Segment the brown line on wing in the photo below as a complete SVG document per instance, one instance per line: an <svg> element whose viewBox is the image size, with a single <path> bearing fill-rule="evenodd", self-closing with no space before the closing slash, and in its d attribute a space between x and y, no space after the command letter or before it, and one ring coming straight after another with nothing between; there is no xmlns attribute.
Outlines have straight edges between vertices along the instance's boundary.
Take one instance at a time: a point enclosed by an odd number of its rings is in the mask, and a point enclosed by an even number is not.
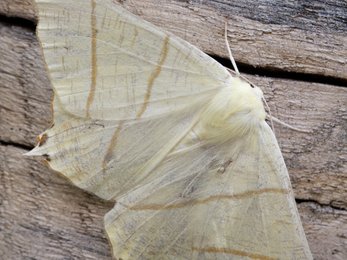
<svg viewBox="0 0 347 260"><path fill-rule="evenodd" d="M161 68L167 56L168 48L168 44L170 36L168 35L166 35L164 42L164 44L161 51L162 55L161 59L156 67L156 68L151 75L149 79L146 96L145 95L145 100L141 109L137 116L137 119L141 118L142 115L145 111L149 102L150 97L152 88L154 81L160 73L161 72Z"/></svg>
<svg viewBox="0 0 347 260"><path fill-rule="evenodd" d="M134 28L134 36L133 37L131 46L133 46L135 43L135 41L138 35L138 32L136 26Z"/></svg>
<svg viewBox="0 0 347 260"><path fill-rule="evenodd" d="M120 121L116 130L113 136L112 136L108 150L104 158L102 168L103 174L105 174L105 170L108 163L111 159L115 156L113 152L114 148L115 147L117 142L117 138L121 130L124 123L124 121Z"/></svg>
<svg viewBox="0 0 347 260"><path fill-rule="evenodd" d="M245 256L252 259L263 260L278 260L278 259L262 255L254 254L246 252L235 250L224 248L217 248L213 247L209 248L199 248L193 247L192 249L195 251L211 253L225 253L240 256Z"/></svg>
<svg viewBox="0 0 347 260"><path fill-rule="evenodd" d="M37 138L39 142L39 147L43 145L47 142L48 136L45 134L44 134L40 137L41 136L37 136Z"/></svg>
<svg viewBox="0 0 347 260"><path fill-rule="evenodd" d="M259 195L265 193L275 193L288 194L292 191L283 189L267 188L268 189L263 189L255 191L250 191L238 194L232 195L215 195L202 200L196 199L190 200L182 203L166 205L151 204L147 205L139 206L130 206L122 205L132 210L164 210L169 209L180 208L185 207L191 205L203 204L208 202L211 201L221 199L239 199L250 196L255 195Z"/></svg>
<svg viewBox="0 0 347 260"><path fill-rule="evenodd" d="M86 108L86 117L90 119L90 106L94 99L96 86L97 68L96 44L97 40L97 33L96 22L95 9L96 5L94 1L95 0L91 0L92 11L91 12L91 27L92 31L91 46L91 53L92 51L91 60L91 70L92 68L91 75L91 89L88 98Z"/></svg>

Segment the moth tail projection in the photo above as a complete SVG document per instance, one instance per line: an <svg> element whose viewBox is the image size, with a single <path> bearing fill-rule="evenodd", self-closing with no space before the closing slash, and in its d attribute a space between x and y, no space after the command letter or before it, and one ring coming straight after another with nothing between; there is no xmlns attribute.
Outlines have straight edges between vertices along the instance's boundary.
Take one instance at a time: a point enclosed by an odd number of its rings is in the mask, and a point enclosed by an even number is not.
<svg viewBox="0 0 347 260"><path fill-rule="evenodd" d="M45 139L46 139L46 137L43 133L41 134L37 137L38 141L38 143L35 148L28 152L23 154L25 156L44 156L44 153L41 151L40 151L39 147L43 144Z"/></svg>

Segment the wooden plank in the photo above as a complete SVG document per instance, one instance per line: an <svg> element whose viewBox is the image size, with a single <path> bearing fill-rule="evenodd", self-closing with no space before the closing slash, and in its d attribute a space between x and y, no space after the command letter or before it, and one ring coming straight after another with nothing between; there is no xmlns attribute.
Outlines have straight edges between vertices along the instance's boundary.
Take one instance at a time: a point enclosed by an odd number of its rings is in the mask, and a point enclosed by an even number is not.
<svg viewBox="0 0 347 260"><path fill-rule="evenodd" d="M49 106L53 92L50 87L50 82L46 71L38 42L35 33L29 29L4 23L0 23L0 82L1 86L0 91L0 126L1 140L4 142L28 146L33 146L37 141L36 136L50 123L51 113Z"/></svg>
<svg viewBox="0 0 347 260"><path fill-rule="evenodd" d="M33 0L1 0L0 3L0 15L9 17L13 17L26 19L35 22L37 22L36 6Z"/></svg>
<svg viewBox="0 0 347 260"><path fill-rule="evenodd" d="M199 1L161 0L159 5L157 0L137 0L119 1L126 9L190 42L205 52L222 57L228 57L224 42L224 25L226 18L228 22L228 34L232 50L237 61L251 66L281 71L286 71L318 75L322 75L341 80L341 84L346 85L347 73L347 49L343 47L347 41L345 20L347 11L346 1L340 0L298 2L286 1L264 1L260 2L255 0L230 1L210 0ZM0 4L0 14L12 17L21 17L34 21L38 21L35 12L36 8L33 0L3 0Z"/></svg>
<svg viewBox="0 0 347 260"><path fill-rule="evenodd" d="M343 1L333 1L320 11L320 1L310 2L298 12L300 21L295 21L295 6L290 8L289 2L264 3L260 11L243 7L248 5L252 6L251 0L234 3L217 1L161 1L159 6L156 1L132 1L122 3L130 10L188 40L206 52L222 57L226 55L223 33L224 17L229 17L229 37L236 60L248 65L263 68L260 73L279 72L304 72L319 75L325 84L298 80L296 74L286 74L287 79L271 76L264 77L248 76L252 81L262 88L274 116L296 127L314 131L310 134L297 132L282 126L275 125L278 140L288 167L296 197L302 200L298 206L306 234L315 259L347 259L347 236L342 229L347 223L347 162L346 138L347 134L347 89L333 84L341 84L347 75L345 66L346 48L340 47L346 37L342 33L345 25L338 22L346 11ZM64 179L51 171L39 160L24 158L20 155L29 150L36 142L36 135L48 127L51 115L49 106L52 92L34 30L1 22L0 32L0 188L2 192L0 196L0 259L23 259L27 258L44 259L111 259L108 243L103 230L102 217L113 205L72 186ZM13 9L9 9L8 16L26 17ZM25 13L27 9L18 2L14 2ZM4 6L0 4L0 14L4 13ZM280 19L288 11L287 18ZM256 74L258 70L250 71Z"/></svg>
<svg viewBox="0 0 347 260"><path fill-rule="evenodd" d="M294 3L288 0L282 1L264 1L260 3L252 0L234 1L220 1L216 0L208 1L160 1L160 6L156 0L133 0L124 2L123 6L130 11L186 40L207 53L221 57L227 58L227 52L224 41L224 28L225 20L228 19L228 35L234 57L236 61L258 67L280 71L286 71L329 76L342 79L347 79L347 49L343 47L346 41L346 25L343 20L347 11L347 5L345 1L331 1L327 2L315 1L309 1L304 4Z"/></svg>
<svg viewBox="0 0 347 260"><path fill-rule="evenodd" d="M347 231L345 227L347 226L347 211L321 205L311 202L306 202L298 204L298 208L301 218L307 239L308 239L310 248L312 252L314 260L335 260L346 259L347 253L346 241L347 235Z"/></svg>
<svg viewBox="0 0 347 260"><path fill-rule="evenodd" d="M22 155L25 150L15 147L1 145L0 150L0 172L1 176L0 185L1 192L0 201L0 259L112 259L110 247L103 228L103 216L113 207L113 203L106 202L71 185L62 177L48 169L41 159L27 158Z"/></svg>

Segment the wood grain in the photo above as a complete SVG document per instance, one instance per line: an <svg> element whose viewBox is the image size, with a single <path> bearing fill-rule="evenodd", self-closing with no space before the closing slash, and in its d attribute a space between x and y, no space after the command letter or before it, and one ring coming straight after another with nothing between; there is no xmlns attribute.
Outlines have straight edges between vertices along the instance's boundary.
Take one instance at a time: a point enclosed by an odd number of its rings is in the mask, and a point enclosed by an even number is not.
<svg viewBox="0 0 347 260"><path fill-rule="evenodd" d="M307 2L273 1L194 1L170 1L130 0L122 1L125 8L185 39L209 54L225 58L227 53L223 38L224 22L228 18L228 36L235 59L253 74L263 74L263 76L246 75L262 89L274 116L295 127L314 131L310 134L298 132L276 124L276 134L290 174L302 221L315 260L338 259L347 259L347 234L344 229L347 225L347 114L346 64L347 50L344 46L345 42L347 4L343 1L311 1ZM72 186L69 182L50 170L40 160L21 156L37 143L36 136L48 127L51 117L50 104L52 92L35 32L20 22L14 25L0 16L0 209L0 259L112 259L108 243L103 230L103 216L113 205ZM36 21L35 6L32 1L13 1L5 0L0 3L0 15Z"/></svg>
<svg viewBox="0 0 347 260"><path fill-rule="evenodd" d="M0 2L0 15L6 16L9 17L21 18L29 20L37 23L37 19L36 6L33 0L3 0L1 1Z"/></svg>
<svg viewBox="0 0 347 260"><path fill-rule="evenodd" d="M226 18L228 22L228 35L234 58L239 62L262 68L301 73L316 74L343 79L347 79L347 49L343 47L346 41L346 24L344 20L346 16L347 4L343 1L311 1L307 2L277 1L257 1L247 0L230 2L225 0L209 1L160 1L146 0L123 1L123 6L132 12L188 41L205 52L221 57L227 58L227 52L224 41L224 25Z"/></svg>

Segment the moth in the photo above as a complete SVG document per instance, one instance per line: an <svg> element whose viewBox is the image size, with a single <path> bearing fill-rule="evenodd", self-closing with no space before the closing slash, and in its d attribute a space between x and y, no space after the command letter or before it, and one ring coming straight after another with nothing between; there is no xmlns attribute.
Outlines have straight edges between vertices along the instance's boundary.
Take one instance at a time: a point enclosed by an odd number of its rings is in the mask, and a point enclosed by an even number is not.
<svg viewBox="0 0 347 260"><path fill-rule="evenodd" d="M38 144L28 155L44 155L50 167L70 180L73 184L106 200L115 201L115 206L104 218L105 227L115 259L242 259L287 260L312 259L296 206L287 170L274 134L265 121L266 114L261 99L263 95L259 88L254 88L239 78L233 76L221 65L198 49L181 39L139 18L107 0L36 0L39 16L37 33L54 92L53 109L53 122L50 128L40 135Z"/></svg>

